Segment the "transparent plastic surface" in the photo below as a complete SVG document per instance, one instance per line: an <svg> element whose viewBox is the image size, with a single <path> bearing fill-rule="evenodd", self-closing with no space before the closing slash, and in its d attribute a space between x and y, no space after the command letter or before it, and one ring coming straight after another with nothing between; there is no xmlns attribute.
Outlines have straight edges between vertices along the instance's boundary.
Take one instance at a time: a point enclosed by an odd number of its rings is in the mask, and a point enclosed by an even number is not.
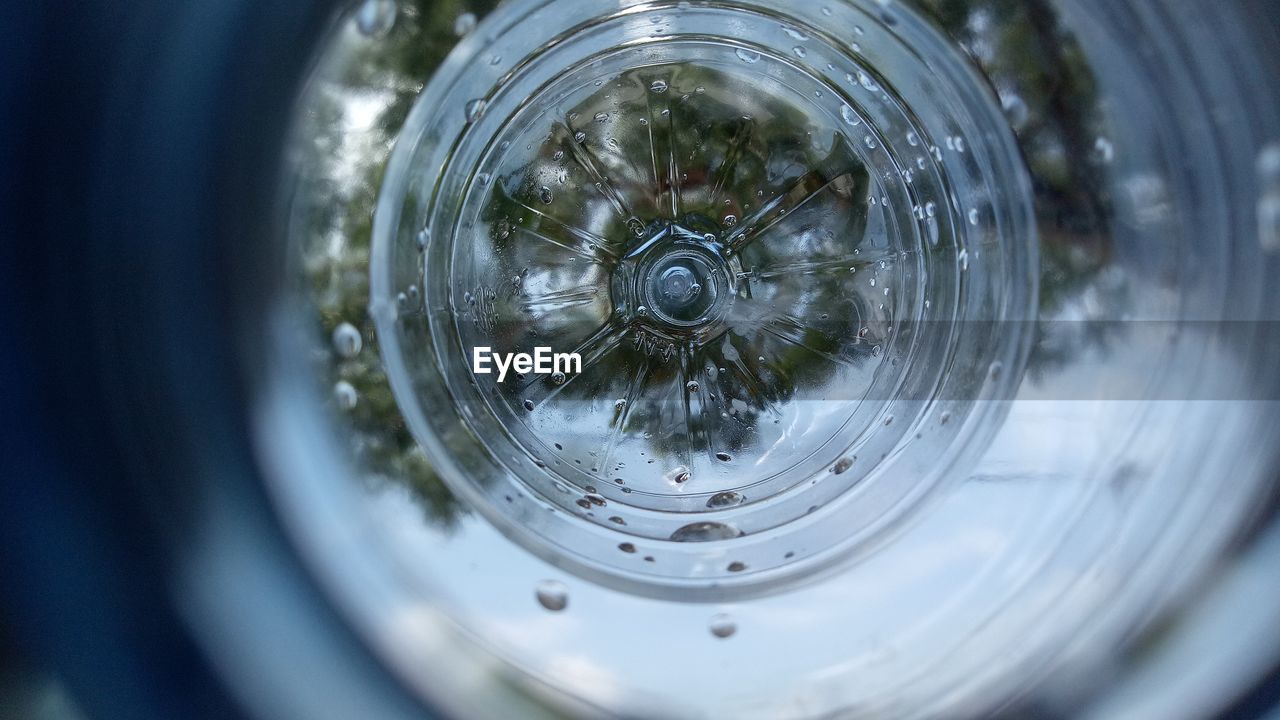
<svg viewBox="0 0 1280 720"><path fill-rule="evenodd" d="M1267 198L1277 176L1251 126L1173 108L1244 114L1250 98L1222 83L1223 61L1176 46L1197 14L1165 5L829 2L616 3L507 2L488 15L448 3L364 3L342 18L302 97L287 196L297 293L279 307L278 379L260 414L281 511L342 608L394 671L433 702L479 714L535 713L756 717L985 715L1002 708L1067 707L1106 689L1102 674L1211 571L1274 480L1275 369L1268 364L1276 264ZM582 373L474 374L476 346L499 352L578 351ZM332 396L315 404L314 376Z"/></svg>

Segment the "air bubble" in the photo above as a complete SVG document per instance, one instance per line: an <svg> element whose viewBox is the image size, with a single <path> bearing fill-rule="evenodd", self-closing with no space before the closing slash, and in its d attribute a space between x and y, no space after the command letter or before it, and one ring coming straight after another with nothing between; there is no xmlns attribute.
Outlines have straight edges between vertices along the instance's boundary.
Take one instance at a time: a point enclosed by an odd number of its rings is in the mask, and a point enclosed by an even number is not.
<svg viewBox="0 0 1280 720"><path fill-rule="evenodd" d="M715 457L719 460L723 462L729 462L733 459L730 454L725 452L715 452Z"/></svg>
<svg viewBox="0 0 1280 720"><path fill-rule="evenodd" d="M335 351L340 357L348 359L355 357L362 350L362 338L359 330L349 323L343 322L338 325L332 333L331 340Z"/></svg>
<svg viewBox="0 0 1280 720"><path fill-rule="evenodd" d="M834 474L842 474L852 467L853 463L852 459L848 457L845 457L838 460L831 469Z"/></svg>
<svg viewBox="0 0 1280 720"><path fill-rule="evenodd" d="M473 31L477 24L477 18L473 13L467 12L459 15L455 20L453 27L453 31L457 37L462 37Z"/></svg>
<svg viewBox="0 0 1280 720"><path fill-rule="evenodd" d="M349 411L355 408L358 402L358 394L355 388L347 381L343 380L339 380L333 387L333 393L335 401L340 409Z"/></svg>
<svg viewBox="0 0 1280 720"><path fill-rule="evenodd" d="M667 91L669 86L666 81L659 79L652 82L649 87L650 91L657 93L663 93Z"/></svg>
<svg viewBox="0 0 1280 720"><path fill-rule="evenodd" d="M466 121L470 123L477 121L483 113L486 107L486 102L482 99L478 98L470 101L466 104L464 109Z"/></svg>
<svg viewBox="0 0 1280 720"><path fill-rule="evenodd" d="M735 634L736 630L736 624L730 616L726 614L721 613L712 616L709 621L709 630L714 637L722 639L728 638Z"/></svg>
<svg viewBox="0 0 1280 720"><path fill-rule="evenodd" d="M704 542L731 539L743 536L743 532L732 526L724 523L707 521L701 521L688 524L676 530L669 538L674 542Z"/></svg>
<svg viewBox="0 0 1280 720"><path fill-rule="evenodd" d="M383 37L392 29L396 20L397 6L394 0L365 0L357 12L356 20L358 30L364 35L372 37Z"/></svg>
<svg viewBox="0 0 1280 720"><path fill-rule="evenodd" d="M733 491L724 491L713 495L707 500L706 507L713 509L721 509L738 506L745 501L742 495Z"/></svg>
<svg viewBox="0 0 1280 720"><path fill-rule="evenodd" d="M550 611L557 612L562 611L568 606L568 589L563 583L553 580L544 580L539 583L535 590L535 596L540 605Z"/></svg>
<svg viewBox="0 0 1280 720"><path fill-rule="evenodd" d="M554 198L552 190L546 186L541 186L538 191L538 195L541 202L545 204L551 204Z"/></svg>

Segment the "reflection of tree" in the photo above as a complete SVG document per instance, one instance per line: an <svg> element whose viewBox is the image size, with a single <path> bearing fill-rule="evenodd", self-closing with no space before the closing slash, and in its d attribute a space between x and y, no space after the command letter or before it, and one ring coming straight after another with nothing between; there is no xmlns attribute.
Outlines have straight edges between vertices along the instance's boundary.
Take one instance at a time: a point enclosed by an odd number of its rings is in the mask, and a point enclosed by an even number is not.
<svg viewBox="0 0 1280 720"><path fill-rule="evenodd" d="M298 188L292 215L299 274L319 316L318 338L326 339L344 321L360 329L364 349L353 359L339 359L327 350L318 354L321 376L350 383L358 395L356 406L344 412L353 454L371 481L388 480L404 484L422 502L429 519L447 526L454 523L462 510L404 424L384 372L372 324L366 313L369 299L368 270L373 210L389 147L424 82L457 40L454 31L456 17L467 12L481 15L493 6L492 0L418 0L400 3L395 25L385 38L364 38L351 23L340 28L331 53L320 60L316 77L303 99L295 145ZM376 110L372 121L363 116Z"/></svg>
<svg viewBox="0 0 1280 720"><path fill-rule="evenodd" d="M492 343L500 352L529 351L537 345L579 349L587 366L583 374L561 382L549 376L495 387L511 405L582 418L600 403L618 408L599 417L601 458L624 444L648 458L671 458L686 466L759 444L761 417L806 393L816 397L833 382L832 362L860 365L870 359L871 338L861 331L877 288L854 282L853 268L867 269L881 257L863 256L870 175L843 135L814 122L803 102L752 88L752 79L701 65L649 66L607 77L600 89L567 103L554 114L521 124L508 146L532 148L495 171L482 216L488 245L465 284L475 333L463 346ZM681 330L642 312L643 299L619 295L609 280L640 275L649 246L699 248L728 259L736 289L731 316L722 323Z"/></svg>
<svg viewBox="0 0 1280 720"><path fill-rule="evenodd" d="M631 211L644 224L667 215L659 209L677 182L683 189L682 219L691 229L727 237L766 202L805 182L819 181L824 222L799 211L781 221L774 236L796 243L789 247L763 236L740 253L744 292L758 300L759 314L740 318L719 343L707 343L703 358L662 361L662 339L626 343L599 364L596 373L563 390L568 396L639 397L626 386L639 376L681 398L691 372L701 384L686 422L685 409L647 398L613 420L628 433L660 425L673 434L737 452L774 408L829 377L829 365L813 358L857 359L861 350L844 344L851 318L876 332L877 299L845 293L848 278L832 272L865 230L868 177L847 147L828 147L819 152L796 131L808 121L785 107L759 107L759 93L740 87L735 100L695 89L733 87L733 80L689 68L665 96L672 123L691 132L677 139L684 178L667 177ZM355 451L370 475L407 483L437 521L452 522L460 509L404 426L382 370L378 344L366 315L372 210L391 143L429 76L456 42L455 20L466 11L481 16L495 4L492 0L416 0L400 2L396 23L385 37L367 38L346 26L304 98L296 148L300 178L293 213L299 275L319 312L319 338L346 321L361 329L365 349L354 359L323 363L328 378L350 382L360 398L348 417ZM1088 287L1110 256L1101 169L1089 159L1100 121L1093 78L1078 44L1062 30L1047 3L1016 0L917 0L915 4L974 56L1002 96L1022 103L1014 124L1034 181L1041 240L1041 315L1051 315ZM538 171L495 179L489 216L493 252L505 256L499 282L478 286L507 318L553 293L601 283L585 263L570 265L523 235L548 232L549 224L521 208L550 208L540 197L545 185L559 207L579 206L591 210L593 233L610 238L632 238L626 218L596 208L603 202L595 183L572 164L573 133L587 132L586 149L605 159L616 153L597 135L589 100L536 161ZM569 293L554 300L533 324L543 344L572 348L612 312L608 296ZM1079 345L1040 341L1032 357L1032 367L1052 367ZM611 129L619 147L649 146L648 130L636 124ZM745 399L734 411L736 427L710 412L711 397ZM828 225L833 210L850 223L835 234ZM796 267L796 254L834 263ZM527 341L508 327L506 342L516 347ZM736 152L730 177L720 173L729 152ZM619 164L608 171L614 180L627 175ZM566 151L563 162L550 157L556 147ZM636 79L643 90L651 80L647 75ZM563 170L564 182L546 182ZM788 312L765 311L769 303Z"/></svg>
<svg viewBox="0 0 1280 720"><path fill-rule="evenodd" d="M1033 373L1062 365L1088 345L1105 349L1113 324L1090 324L1081 335L1073 332L1067 325L1047 321L1087 290L1112 257L1108 225L1112 216L1105 194L1105 172L1100 165L1096 144L1102 121L1094 75L1078 42L1061 23L1054 8L1043 0L918 0L918 4L955 40L966 47L999 92L1012 119L1032 177L1040 234L1040 321L1029 365Z"/></svg>

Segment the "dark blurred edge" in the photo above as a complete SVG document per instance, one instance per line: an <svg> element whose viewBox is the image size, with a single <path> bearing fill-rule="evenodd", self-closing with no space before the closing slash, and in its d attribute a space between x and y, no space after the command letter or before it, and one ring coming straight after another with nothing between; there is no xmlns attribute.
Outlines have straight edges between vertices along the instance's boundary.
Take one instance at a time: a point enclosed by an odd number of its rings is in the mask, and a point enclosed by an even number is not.
<svg viewBox="0 0 1280 720"><path fill-rule="evenodd" d="M230 308L246 288L230 286L229 260L259 261L237 253L245 247L266 247L285 122L310 52L330 16L331 3L282 0L105 0L92 2L6 3L0 14L0 189L4 237L0 268L0 377L3 381L3 476L0 480L0 606L22 664L61 677L88 717L97 719L230 718L250 716L193 637L176 579L216 519L229 517L257 542L253 588L226 587L227 599L270 596L291 611L271 637L249 638L264 655L298 655L295 676L262 679L282 694L347 692L375 717L410 717L415 705L346 628L312 583L270 512L251 456L243 382L237 369ZM251 652L243 658L245 669L273 666ZM303 656L292 643L324 656L322 660ZM344 688L326 682L335 675L347 678ZM308 676L319 661L328 675Z"/></svg>

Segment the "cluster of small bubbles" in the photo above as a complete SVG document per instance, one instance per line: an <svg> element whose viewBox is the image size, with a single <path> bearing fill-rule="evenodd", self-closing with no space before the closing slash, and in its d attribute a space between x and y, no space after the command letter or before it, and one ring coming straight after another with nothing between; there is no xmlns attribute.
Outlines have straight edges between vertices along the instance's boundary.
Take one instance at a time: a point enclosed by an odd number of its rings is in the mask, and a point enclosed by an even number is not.
<svg viewBox="0 0 1280 720"><path fill-rule="evenodd" d="M740 60L751 65L760 59L760 53L755 51L744 48L739 48L734 52Z"/></svg>
<svg viewBox="0 0 1280 720"><path fill-rule="evenodd" d="M462 37L473 31L477 24L477 18L473 13L465 12L456 17L453 27L453 31L457 37Z"/></svg>
<svg viewBox="0 0 1280 720"><path fill-rule="evenodd" d="M732 460L732 456L729 453L721 451L722 452L716 452L715 455L716 459L725 462L729 462Z"/></svg>
<svg viewBox="0 0 1280 720"><path fill-rule="evenodd" d="M358 394L355 388L346 380L340 380L333 386L333 392L335 401L340 409L349 411L355 408L358 402Z"/></svg>
<svg viewBox="0 0 1280 720"><path fill-rule="evenodd" d="M860 119L850 105L843 105L840 110L842 120L847 124L854 127L860 123Z"/></svg>
<svg viewBox="0 0 1280 720"><path fill-rule="evenodd" d="M799 58L804 58L807 56L807 52L804 47L798 46L792 47L792 52Z"/></svg>
<svg viewBox="0 0 1280 720"><path fill-rule="evenodd" d="M713 509L720 509L738 506L744 502L744 497L739 493L732 491L724 491L713 495L707 500L706 507Z"/></svg>
<svg viewBox="0 0 1280 720"><path fill-rule="evenodd" d="M852 459L848 457L841 458L832 466L831 471L835 474L842 474L852 467L853 463Z"/></svg>
<svg viewBox="0 0 1280 720"><path fill-rule="evenodd" d="M486 101L480 97L469 101L464 107L465 118L467 122L474 122L478 120L483 113L486 107Z"/></svg>
<svg viewBox="0 0 1280 720"><path fill-rule="evenodd" d="M381 37L386 35L392 28L396 20L397 8L395 0L365 0L357 12L357 28L362 34L372 37Z"/></svg>
<svg viewBox="0 0 1280 720"><path fill-rule="evenodd" d="M728 638L735 634L736 630L736 624L730 616L723 613L719 613L710 618L708 627L712 635L717 638L723 639Z"/></svg>
<svg viewBox="0 0 1280 720"><path fill-rule="evenodd" d="M636 552L636 549L633 543L627 542L623 542L618 545L618 549L625 553L632 554Z"/></svg>
<svg viewBox="0 0 1280 720"><path fill-rule="evenodd" d="M649 87L650 91L656 93L663 93L667 91L669 87L668 83L660 79L652 81Z"/></svg>
<svg viewBox="0 0 1280 720"><path fill-rule="evenodd" d="M554 198L552 190L546 186L540 186L538 192L539 200L545 204L551 204Z"/></svg>
<svg viewBox="0 0 1280 720"><path fill-rule="evenodd" d="M359 331L350 323L342 322L334 330L331 337L332 344L336 353L341 357L347 359L355 357L362 350L362 337Z"/></svg>
<svg viewBox="0 0 1280 720"><path fill-rule="evenodd" d="M558 612L564 610L568 604L568 593L567 588L563 583L553 580L543 580L535 587L535 596L539 604L549 611Z"/></svg>

